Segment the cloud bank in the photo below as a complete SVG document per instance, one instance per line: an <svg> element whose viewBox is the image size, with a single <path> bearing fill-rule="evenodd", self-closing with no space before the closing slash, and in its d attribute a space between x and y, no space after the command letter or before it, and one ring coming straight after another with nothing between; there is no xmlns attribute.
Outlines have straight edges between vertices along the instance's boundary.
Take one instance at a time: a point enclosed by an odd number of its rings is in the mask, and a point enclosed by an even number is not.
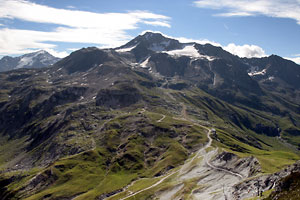
<svg viewBox="0 0 300 200"><path fill-rule="evenodd" d="M137 29L140 24L144 24L153 26L170 27L170 18L166 16L153 13L146 11L133 11L125 13L99 13L76 10L64 9L60 9L38 4L25 0L7 0L3 1L0 1L0 19L16 19L29 22L48 24L56 25L56 28L48 32L34 30L14 29L2 27L0 30L0 54L18 54L30 52L36 49L49 49L55 54L62 56L63 52L58 53L54 50L56 46L52 42L88 43L95 44L99 46L117 46L122 44L132 38L127 33L128 30Z"/></svg>
<svg viewBox="0 0 300 200"><path fill-rule="evenodd" d="M265 52L261 47L254 45L247 45L249 44L241 45L236 45L232 43L228 44L228 45L223 47L225 50L231 53L240 57L245 57L249 58L254 57L262 57L266 56Z"/></svg>
<svg viewBox="0 0 300 200"><path fill-rule="evenodd" d="M206 8L218 10L222 10L217 16L231 17L238 16L249 16L264 15L269 17L286 18L295 19L300 26L300 0L199 0L194 2L195 5L200 8Z"/></svg>
<svg viewBox="0 0 300 200"><path fill-rule="evenodd" d="M300 56L298 57L284 57L284 58L292 61L300 65Z"/></svg>

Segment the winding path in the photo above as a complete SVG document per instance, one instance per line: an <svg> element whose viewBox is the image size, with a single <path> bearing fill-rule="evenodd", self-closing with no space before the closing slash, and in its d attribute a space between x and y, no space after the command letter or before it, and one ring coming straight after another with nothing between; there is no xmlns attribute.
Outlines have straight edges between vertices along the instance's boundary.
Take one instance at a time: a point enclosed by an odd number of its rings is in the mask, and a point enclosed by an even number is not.
<svg viewBox="0 0 300 200"><path fill-rule="evenodd" d="M213 165L206 159L207 160L205 160L207 165L211 168L216 170L223 171L226 173L231 174L231 175L239 177L241 179L245 178L241 175L241 174L230 171L223 168L220 168Z"/></svg>
<svg viewBox="0 0 300 200"><path fill-rule="evenodd" d="M180 170L176 170L178 171L175 171L171 173L170 173L161 179L161 180L154 184L148 187L133 193L130 195L120 199L120 200L124 200L136 195L140 193L155 187L163 182L164 180L178 172Z"/></svg>
<svg viewBox="0 0 300 200"><path fill-rule="evenodd" d="M184 118L185 119L189 121L193 121L195 126L198 126L207 130L208 130L208 132L207 136L209 140L208 142L202 149L198 150L197 154L191 159L190 163L197 157L198 157L200 153L202 150L207 148L211 146L212 141L212 137L211 139L210 134L211 130L207 127L201 125L194 122L194 120L190 120L188 117L186 110L186 105L183 103L181 103L182 107L182 109L181 113ZM220 168L215 166L210 163L207 157L208 156L204 156L205 161L207 165L211 168L215 170L223 171L229 174L239 177L241 179L245 178L241 175L241 174L230 171L223 168Z"/></svg>
<svg viewBox="0 0 300 200"><path fill-rule="evenodd" d="M181 169L187 166L189 166L198 155L198 153L207 148L211 146L212 140L212 138L210 136L210 130L207 128L205 129L209 130L207 134L208 139L209 137L209 142L203 147L199 150L198 151L194 157L188 162L183 165L180 169L170 173L164 177L156 183L148 187L133 193L128 196L125 197L120 199L120 200L124 200L134 196L140 193L155 187L160 184L169 177L181 171Z"/></svg>
<svg viewBox="0 0 300 200"><path fill-rule="evenodd" d="M201 155L204 159L206 165L214 170L222 171L226 173L231 175L236 176L241 179L245 178L240 174L221 168L215 166L210 163L209 160L210 156L206 155L204 151L211 146L213 140L210 136L211 132L211 129L207 127L201 125L188 118L186 112L186 106L182 103L183 111L182 109L182 114L185 120L193 122L193 125L198 126L207 130L207 133L208 143L197 151L195 155L189 160L185 163L179 169L168 174L161 178L159 181L152 185L141 190L134 192L130 191L130 195L127 196L120 199L120 200L124 200L134 196L157 186L171 176L179 172L179 175L183 175L185 170L190 166L191 166L192 162ZM158 120L157 121L157 122L161 122L166 116L162 114L162 118ZM145 109L142 110L145 111ZM113 195L114 196L118 194Z"/></svg>
<svg viewBox="0 0 300 200"><path fill-rule="evenodd" d="M164 120L166 116L162 114L161 113L162 117L162 118L156 121L159 123L163 121L161 120Z"/></svg>

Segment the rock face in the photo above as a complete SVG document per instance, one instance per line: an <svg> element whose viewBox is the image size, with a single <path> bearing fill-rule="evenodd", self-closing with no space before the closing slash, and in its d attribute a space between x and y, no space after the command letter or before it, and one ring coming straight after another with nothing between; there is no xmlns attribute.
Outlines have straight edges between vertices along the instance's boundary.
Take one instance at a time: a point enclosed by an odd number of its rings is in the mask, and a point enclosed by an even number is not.
<svg viewBox="0 0 300 200"><path fill-rule="evenodd" d="M213 165L222 168L226 169L226 170L238 173L244 176L245 177L250 177L260 172L261 170L260 165L258 160L254 157L253 156L244 158L240 158L236 155L232 153L227 152L223 152L217 156L212 162Z"/></svg>
<svg viewBox="0 0 300 200"><path fill-rule="evenodd" d="M265 175L255 178L247 180L241 183L236 185L235 188L234 195L242 199L249 197L249 191L251 191L251 195L257 196L257 192L259 187L259 191L264 191L269 190L275 188L275 190L268 199L287 199L285 195L285 192L294 187L295 190L299 190L299 184L298 186L299 180L296 178L299 177L300 169L300 161L299 161L294 164L280 171L270 175ZM297 198L287 198L290 199L299 199ZM293 184L296 186L291 186ZM293 193L296 194L300 194L298 193Z"/></svg>
<svg viewBox="0 0 300 200"><path fill-rule="evenodd" d="M300 172L299 170L295 172L292 172L291 174L280 180L275 188L275 191L273 192L272 193L268 199L277 200L285 200L283 199L298 200L300 197Z"/></svg>
<svg viewBox="0 0 300 200"><path fill-rule="evenodd" d="M278 87L280 87L280 85L286 84L296 88L300 88L300 75L299 77L300 72L299 65L291 61L287 60L275 55L271 55L271 56L259 59L257 58L245 59L248 64L248 74L255 79L266 85L272 85Z"/></svg>
<svg viewBox="0 0 300 200"><path fill-rule="evenodd" d="M136 88L126 85L121 85L121 87L120 88L110 89L103 89L98 92L96 99L96 104L97 106L101 106L109 108L121 108L129 106L138 102L142 97L140 93Z"/></svg>
<svg viewBox="0 0 300 200"><path fill-rule="evenodd" d="M11 57L7 56L3 57L0 61L0 72L2 71L6 71L15 69L24 68L39 68L46 67L55 63L61 59L56 57L55 57L43 50L27 54L17 57Z"/></svg>
<svg viewBox="0 0 300 200"><path fill-rule="evenodd" d="M280 132L281 132L280 128L276 127L266 126L262 124L256 124L256 127L254 129L256 133L260 133L261 135L261 133L265 134L269 136L280 136Z"/></svg>

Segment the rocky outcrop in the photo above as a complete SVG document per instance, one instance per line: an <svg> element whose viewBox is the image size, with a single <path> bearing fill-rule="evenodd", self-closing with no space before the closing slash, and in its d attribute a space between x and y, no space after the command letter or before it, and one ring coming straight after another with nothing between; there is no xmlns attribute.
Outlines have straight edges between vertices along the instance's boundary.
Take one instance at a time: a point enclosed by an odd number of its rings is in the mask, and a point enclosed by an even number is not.
<svg viewBox="0 0 300 200"><path fill-rule="evenodd" d="M50 185L54 183L58 178L52 171L52 169L48 169L41 173L40 173L28 181L27 185L21 189L24 193L28 194L42 190L46 188Z"/></svg>
<svg viewBox="0 0 300 200"><path fill-rule="evenodd" d="M268 198L268 200L282 200L287 199L296 200L300 199L300 171L296 171L298 172L292 172L291 174L284 178L280 180L275 188L275 190Z"/></svg>
<svg viewBox="0 0 300 200"><path fill-rule="evenodd" d="M3 178L0 177L0 194L1 200L7 200L11 199L14 195L14 193L9 191L7 188L8 185L14 181L16 181L14 177L8 178L9 179Z"/></svg>
<svg viewBox="0 0 300 200"><path fill-rule="evenodd" d="M279 136L281 131L282 130L278 127L269 126L259 123L258 125L257 123L254 129L255 132L258 133L263 134L274 137L275 136Z"/></svg>
<svg viewBox="0 0 300 200"><path fill-rule="evenodd" d="M245 177L250 177L256 174L261 171L261 168L259 162L256 158L252 156L243 158L238 157L237 155L229 152L223 152L220 154L218 154L216 158L211 162L214 166L228 170L233 172L238 173Z"/></svg>
<svg viewBox="0 0 300 200"><path fill-rule="evenodd" d="M259 191L264 191L269 190L275 188L275 193L280 192L282 187L280 186L282 185L279 181L283 178L288 176L293 173L298 172L300 172L300 161L299 161L294 164L280 171L273 174L267 175L265 175L246 180L236 185L235 185L233 194L241 199L252 197L249 195L249 191L251 191L252 195L255 195L259 188Z"/></svg>
<svg viewBox="0 0 300 200"><path fill-rule="evenodd" d="M103 89L98 92L96 99L96 105L114 109L117 108L121 108L129 106L136 103L140 100L142 99L142 97L138 89L134 87L127 85L122 85L121 87L112 89Z"/></svg>

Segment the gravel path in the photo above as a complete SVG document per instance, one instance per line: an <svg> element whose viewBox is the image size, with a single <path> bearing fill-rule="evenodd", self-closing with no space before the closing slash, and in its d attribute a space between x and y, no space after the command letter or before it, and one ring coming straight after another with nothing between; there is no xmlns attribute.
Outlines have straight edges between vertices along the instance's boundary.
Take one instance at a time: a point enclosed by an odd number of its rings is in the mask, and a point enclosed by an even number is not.
<svg viewBox="0 0 300 200"><path fill-rule="evenodd" d="M210 128L203 126L188 118L185 105L183 104L183 110L182 111L183 119L193 122L194 126L198 126L203 128L207 130L207 135L208 141L205 146L198 150L193 157L185 162L179 169L175 171L171 171L169 174L162 176L160 180L154 184L148 187L135 192L130 191L129 195L119 200L124 200L134 196L148 190L152 189L157 186L163 182L168 178L177 173L175 180L177 183L175 187L161 193L157 197L160 199L170 199L171 196L173 200L175 188L177 191L183 188L184 182L192 179L199 178L197 185L202 187L199 190L199 187L194 188L191 192L188 199L194 199L217 200L232 199L236 199L232 194L232 187L239 182L245 178L241 174L222 168L217 167L210 163L210 160L218 153L218 149L214 147L212 151L207 152L207 150L212 144L211 132ZM161 122L166 116L162 114L162 118L156 122ZM124 191L128 191L126 187Z"/></svg>

